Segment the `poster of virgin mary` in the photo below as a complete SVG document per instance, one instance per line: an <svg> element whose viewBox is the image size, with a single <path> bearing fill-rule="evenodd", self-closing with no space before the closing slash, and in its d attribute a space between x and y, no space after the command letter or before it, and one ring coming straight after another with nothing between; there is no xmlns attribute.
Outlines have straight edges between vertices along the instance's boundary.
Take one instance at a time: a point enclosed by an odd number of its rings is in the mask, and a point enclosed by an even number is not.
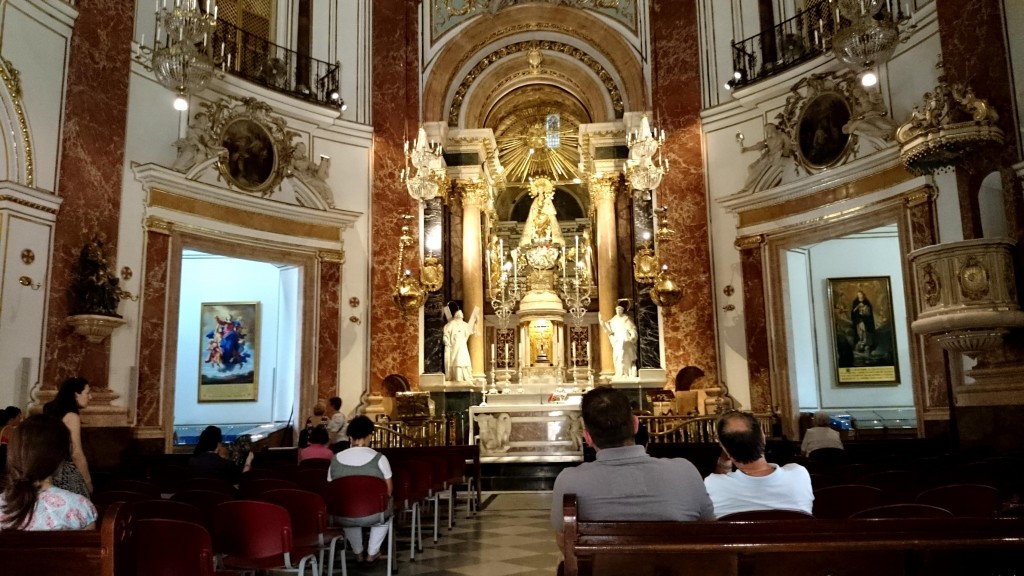
<svg viewBox="0 0 1024 576"><path fill-rule="evenodd" d="M258 393L258 349L257 345L259 310L259 302L201 303L199 387L199 401L256 401Z"/></svg>
<svg viewBox="0 0 1024 576"><path fill-rule="evenodd" d="M899 383L891 289L889 277L861 277L857 278L828 278L828 285L834 341L834 355L837 383L841 385L882 385Z"/></svg>

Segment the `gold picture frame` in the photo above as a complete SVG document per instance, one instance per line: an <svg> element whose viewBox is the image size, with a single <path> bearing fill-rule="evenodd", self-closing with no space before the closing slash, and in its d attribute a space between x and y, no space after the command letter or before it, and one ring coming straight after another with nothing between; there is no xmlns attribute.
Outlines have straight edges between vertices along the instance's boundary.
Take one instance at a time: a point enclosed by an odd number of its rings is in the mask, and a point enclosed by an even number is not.
<svg viewBox="0 0 1024 576"><path fill-rule="evenodd" d="M833 355L836 384L842 386L856 386L899 385L900 381L890 276L869 277L831 278L827 279L832 329Z"/></svg>
<svg viewBox="0 0 1024 576"><path fill-rule="evenodd" d="M260 302L216 302L201 304L200 319L200 354L198 372L198 402L258 401L260 351L258 342Z"/></svg>

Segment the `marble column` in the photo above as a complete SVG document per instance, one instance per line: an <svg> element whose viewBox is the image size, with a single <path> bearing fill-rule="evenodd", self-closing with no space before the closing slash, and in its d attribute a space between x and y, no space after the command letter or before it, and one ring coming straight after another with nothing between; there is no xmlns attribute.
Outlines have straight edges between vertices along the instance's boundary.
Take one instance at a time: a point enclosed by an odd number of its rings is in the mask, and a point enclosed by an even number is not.
<svg viewBox="0 0 1024 576"><path fill-rule="evenodd" d="M161 416L165 408L161 394L166 353L165 334L167 329L168 287L171 263L171 226L165 222L147 221L143 292L140 320L138 383L136 410L136 426L158 428L162 422Z"/></svg>
<svg viewBox="0 0 1024 576"><path fill-rule="evenodd" d="M94 404L109 403L107 388L110 352L108 339L101 345L88 344L64 322L71 312L69 292L80 251L98 233L105 235L108 259L118 271L116 252L125 148L132 35L134 31L135 2L115 0L81 0L76 6L79 14L72 39L68 68L57 192L63 200L54 230L52 268L47 316L45 359L41 388L52 389L70 376L84 376L95 390Z"/></svg>
<svg viewBox="0 0 1024 576"><path fill-rule="evenodd" d="M341 299L342 269L344 262L343 253L327 252L320 252L317 259L319 286L319 314L317 336L317 400L328 398L339 394L339 377L341 317ZM314 399L305 400L307 405L313 405Z"/></svg>
<svg viewBox="0 0 1024 576"><path fill-rule="evenodd" d="M481 181L464 181L457 184L462 204L463 235L462 258L463 302L464 312L467 322L474 309L478 311L477 333L469 338L468 345L474 378L485 378L483 323L483 297L481 220L482 210L487 206L488 194L488 185Z"/></svg>
<svg viewBox="0 0 1024 576"><path fill-rule="evenodd" d="M589 188L596 215L596 247L598 258L599 317L602 322L610 319L614 316L616 303L618 299L618 250L615 223L616 219L615 208L615 194L617 187L617 177L607 176L600 178L592 178L589 183ZM606 336L600 339L601 375L614 375L613 356L610 342Z"/></svg>

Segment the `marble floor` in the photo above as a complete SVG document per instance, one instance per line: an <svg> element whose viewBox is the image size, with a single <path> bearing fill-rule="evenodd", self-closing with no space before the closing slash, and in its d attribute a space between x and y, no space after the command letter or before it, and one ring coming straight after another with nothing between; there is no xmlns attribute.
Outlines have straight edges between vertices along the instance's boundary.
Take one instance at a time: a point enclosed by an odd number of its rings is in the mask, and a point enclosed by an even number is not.
<svg viewBox="0 0 1024 576"><path fill-rule="evenodd" d="M417 553L415 562L409 562L407 529L399 529L398 550L398 575L403 576L512 576L551 576L555 574L561 555L555 544L554 535L549 523L550 493L536 492L503 492L499 493L484 493L482 510L467 520L464 507L459 512L456 526L450 531L442 527L440 541L435 545L424 530L424 552ZM353 576L387 576L386 563L383 557L375 566L367 567L349 563L348 573ZM340 570L335 568L335 576L340 575Z"/></svg>

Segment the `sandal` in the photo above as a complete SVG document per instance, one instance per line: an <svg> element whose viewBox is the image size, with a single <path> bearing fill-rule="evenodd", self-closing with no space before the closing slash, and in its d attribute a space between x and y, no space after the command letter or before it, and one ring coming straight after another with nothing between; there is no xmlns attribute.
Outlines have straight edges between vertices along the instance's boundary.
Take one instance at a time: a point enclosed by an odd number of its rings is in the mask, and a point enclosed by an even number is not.
<svg viewBox="0 0 1024 576"><path fill-rule="evenodd" d="M378 553L377 554L365 557L365 565L369 566L373 566L380 558L382 554Z"/></svg>
<svg viewBox="0 0 1024 576"><path fill-rule="evenodd" d="M353 558L355 563L360 565L366 563L366 554L367 553L363 552L353 554Z"/></svg>

